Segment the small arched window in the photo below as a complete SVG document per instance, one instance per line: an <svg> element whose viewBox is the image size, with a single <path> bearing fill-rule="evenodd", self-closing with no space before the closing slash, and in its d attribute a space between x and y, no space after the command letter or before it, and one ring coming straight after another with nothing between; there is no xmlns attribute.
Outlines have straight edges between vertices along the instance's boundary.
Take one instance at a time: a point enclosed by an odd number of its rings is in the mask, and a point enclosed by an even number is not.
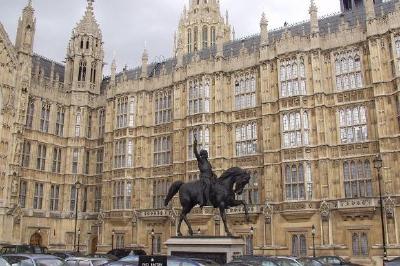
<svg viewBox="0 0 400 266"><path fill-rule="evenodd" d="M84 45L84 41L82 39L80 43L80 48L83 49Z"/></svg>
<svg viewBox="0 0 400 266"><path fill-rule="evenodd" d="M192 30L190 29L188 29L187 39L188 53L191 53L192 51Z"/></svg>
<svg viewBox="0 0 400 266"><path fill-rule="evenodd" d="M86 49L89 49L89 40L87 40L86 43Z"/></svg>
<svg viewBox="0 0 400 266"><path fill-rule="evenodd" d="M94 61L91 66L91 71L90 82L94 84L96 81L96 71L97 65Z"/></svg>
<svg viewBox="0 0 400 266"><path fill-rule="evenodd" d="M205 49L208 47L208 28L207 26L203 26L202 32L203 44L202 48Z"/></svg>
<svg viewBox="0 0 400 266"><path fill-rule="evenodd" d="M86 77L86 63L85 61L81 61L80 63L78 77L78 81L85 81Z"/></svg>
<svg viewBox="0 0 400 266"><path fill-rule="evenodd" d="M210 45L213 46L215 46L216 42L216 31L215 27L211 27L211 38L210 42L211 41Z"/></svg>
<svg viewBox="0 0 400 266"><path fill-rule="evenodd" d="M194 29L194 45L193 50L195 53L198 49L198 29L196 26Z"/></svg>

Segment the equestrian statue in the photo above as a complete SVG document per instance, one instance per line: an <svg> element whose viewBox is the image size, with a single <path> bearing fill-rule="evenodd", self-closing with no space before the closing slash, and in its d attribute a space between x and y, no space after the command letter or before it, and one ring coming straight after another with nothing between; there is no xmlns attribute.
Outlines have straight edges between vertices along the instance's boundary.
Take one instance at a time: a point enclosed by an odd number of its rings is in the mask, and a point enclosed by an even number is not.
<svg viewBox="0 0 400 266"><path fill-rule="evenodd" d="M200 171L200 179L189 183L185 183L181 181L174 182L170 187L164 203L166 207L174 196L179 192L179 199L182 207L182 211L180 215L177 230L178 236L183 236L180 229L183 220L187 224L191 237L193 233L192 227L187 218L187 214L197 205L201 207L208 206L212 206L219 209L221 217L223 221L225 231L228 236L233 236L228 228L226 221L226 215L225 210L235 206L243 205L247 221L249 218L246 203L242 200L235 200L235 194L242 195L245 186L249 183L250 178L250 174L246 171L238 167L234 167L227 170L218 178L213 171L210 163L208 160L208 152L203 149L199 153L197 149L197 140L195 136L193 146L193 151L196 157L198 163L198 167Z"/></svg>

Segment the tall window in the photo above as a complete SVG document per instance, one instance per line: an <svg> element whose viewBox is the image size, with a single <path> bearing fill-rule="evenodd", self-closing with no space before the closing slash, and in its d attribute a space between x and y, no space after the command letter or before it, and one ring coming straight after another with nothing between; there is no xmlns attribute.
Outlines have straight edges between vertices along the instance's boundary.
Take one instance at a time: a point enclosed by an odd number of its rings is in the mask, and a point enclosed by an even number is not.
<svg viewBox="0 0 400 266"><path fill-rule="evenodd" d="M88 187L86 185L83 189L82 202L82 212L86 212L87 208L88 191Z"/></svg>
<svg viewBox="0 0 400 266"><path fill-rule="evenodd" d="M131 201L132 199L132 181L117 181L113 182L113 209L131 209L132 207Z"/></svg>
<svg viewBox="0 0 400 266"><path fill-rule="evenodd" d="M283 115L282 119L283 129L283 146L286 148L292 148L307 145L309 145L309 136L310 132L308 111L300 111L298 112L289 113Z"/></svg>
<svg viewBox="0 0 400 266"><path fill-rule="evenodd" d="M97 66L96 62L92 62L91 67L90 83L95 84L96 80L96 70Z"/></svg>
<svg viewBox="0 0 400 266"><path fill-rule="evenodd" d="M345 188L345 197L349 198L372 197L372 182L371 165L369 160L362 161L361 160L357 161L345 161L343 164L344 186Z"/></svg>
<svg viewBox="0 0 400 266"><path fill-rule="evenodd" d="M99 125L98 130L99 137L102 138L104 137L105 129L105 109L100 109L98 115L98 121Z"/></svg>
<svg viewBox="0 0 400 266"><path fill-rule="evenodd" d="M307 256L307 249L306 238L304 234L300 234L298 235L292 235L292 256L295 257L303 257Z"/></svg>
<svg viewBox="0 0 400 266"><path fill-rule="evenodd" d="M256 121L251 123L237 126L236 129L236 156L245 156L252 155L256 154L257 150L257 125Z"/></svg>
<svg viewBox="0 0 400 266"><path fill-rule="evenodd" d="M128 126L128 97L122 97L117 100L117 128L124 128Z"/></svg>
<svg viewBox="0 0 400 266"><path fill-rule="evenodd" d="M206 49L208 46L208 28L207 26L203 26L202 33L202 37L203 41L202 45L202 49Z"/></svg>
<svg viewBox="0 0 400 266"><path fill-rule="evenodd" d="M77 191L77 189L75 185L73 185L71 186L70 197L70 211L73 212L75 211L76 207Z"/></svg>
<svg viewBox="0 0 400 266"><path fill-rule="evenodd" d="M202 149L207 150L209 153L210 139L210 131L208 127L204 126L200 127L193 128L189 130L188 139L188 156L189 160L195 159L195 156L193 152L193 145L195 136L198 142L198 148L197 146L198 151Z"/></svg>
<svg viewBox="0 0 400 266"><path fill-rule="evenodd" d="M99 184L97 187L96 185L95 192L95 198L94 211L96 212L100 212L101 208L102 189L102 188Z"/></svg>
<svg viewBox="0 0 400 266"><path fill-rule="evenodd" d="M154 140L154 166L168 165L171 164L172 160L171 155L171 137L169 136L165 136L163 137L159 137Z"/></svg>
<svg viewBox="0 0 400 266"><path fill-rule="evenodd" d="M87 138L91 138L92 128L92 116L89 112L88 117L87 125L86 136Z"/></svg>
<svg viewBox="0 0 400 266"><path fill-rule="evenodd" d="M354 107L350 107L339 111L340 135L341 143L352 143L365 141L368 139L367 120L367 111L366 107L362 106L358 106Z"/></svg>
<svg viewBox="0 0 400 266"><path fill-rule="evenodd" d="M78 111L75 117L75 137L80 137L81 121L81 113L82 112Z"/></svg>
<svg viewBox="0 0 400 266"><path fill-rule="evenodd" d="M335 62L336 86L338 91L343 91L357 89L362 87L363 85L361 70L361 61L358 50L354 51L347 51L343 53L337 54L334 56L336 57Z"/></svg>
<svg viewBox="0 0 400 266"><path fill-rule="evenodd" d="M103 165L104 149L102 148L97 150L96 167L96 174L101 174L103 171Z"/></svg>
<svg viewBox="0 0 400 266"><path fill-rule="evenodd" d="M396 55L395 55L397 59L397 65L396 65L399 72L400 72L400 36L397 36L395 39L395 47Z"/></svg>
<svg viewBox="0 0 400 266"><path fill-rule="evenodd" d="M212 26L211 29L211 47L214 47L216 44L216 31L214 26Z"/></svg>
<svg viewBox="0 0 400 266"><path fill-rule="evenodd" d="M118 248L120 249L125 248L124 239L124 234L119 233L115 235L116 243L116 247L118 250Z"/></svg>
<svg viewBox="0 0 400 266"><path fill-rule="evenodd" d="M239 110L243 109L256 107L256 79L255 74L248 73L246 74L240 75L235 77L235 110Z"/></svg>
<svg viewBox="0 0 400 266"><path fill-rule="evenodd" d="M40 131L43 132L47 133L49 128L49 123L50 109L50 105L47 103L43 102L42 105L41 113L40 124Z"/></svg>
<svg viewBox="0 0 400 266"><path fill-rule="evenodd" d="M37 158L37 162L36 169L44 171L45 169L46 154L46 150L47 150L45 145L44 144L40 144L38 145Z"/></svg>
<svg viewBox="0 0 400 266"><path fill-rule="evenodd" d="M356 256L368 256L369 251L368 242L368 237L367 233L363 232L353 232L352 235L352 247L353 255Z"/></svg>
<svg viewBox="0 0 400 266"><path fill-rule="evenodd" d="M129 99L129 127L134 127L135 123L135 115L136 105L135 98L131 97Z"/></svg>
<svg viewBox="0 0 400 266"><path fill-rule="evenodd" d="M116 142L115 141L114 148L114 166L115 168L119 168L132 167L133 165L133 140L129 139L129 140L124 139Z"/></svg>
<svg viewBox="0 0 400 266"><path fill-rule="evenodd" d="M199 35L198 31L198 27L196 27L198 26L194 27L194 39L193 50L194 52L198 51L198 42L199 36L197 35Z"/></svg>
<svg viewBox="0 0 400 266"><path fill-rule="evenodd" d="M313 196L313 185L311 171L311 163L300 163L298 164L289 164L284 166L285 178L285 188L286 192L285 194L286 200L291 200L295 201L300 200L307 200L305 199L311 200Z"/></svg>
<svg viewBox="0 0 400 266"><path fill-rule="evenodd" d="M153 254L161 254L161 251L162 239L160 234L156 234L154 237L153 248L152 246L153 250Z"/></svg>
<svg viewBox="0 0 400 266"><path fill-rule="evenodd" d="M168 91L165 91L157 92L155 96L155 124L158 125L168 123L172 121L172 93L169 89Z"/></svg>
<svg viewBox="0 0 400 266"><path fill-rule="evenodd" d="M35 183L34 197L33 204L33 209L42 209L43 197L43 190L44 184L40 183Z"/></svg>
<svg viewBox="0 0 400 266"><path fill-rule="evenodd" d="M306 88L306 78L304 58L300 57L301 58L294 58L286 60L281 61L280 66L280 79L281 93L281 97L288 97L300 95L307 95Z"/></svg>
<svg viewBox="0 0 400 266"><path fill-rule="evenodd" d="M63 107L58 107L57 114L56 124L55 133L56 135L61 137L63 136L64 126L65 115L65 111Z"/></svg>
<svg viewBox="0 0 400 266"><path fill-rule="evenodd" d="M160 209L164 208L164 200L167 195L168 188L170 187L170 181L165 179L160 179L153 182L153 208L156 209Z"/></svg>
<svg viewBox="0 0 400 266"><path fill-rule="evenodd" d="M60 173L61 171L61 167L62 149L59 147L55 147L53 151L53 159L52 172L55 173Z"/></svg>
<svg viewBox="0 0 400 266"><path fill-rule="evenodd" d="M85 81L86 79L86 63L85 61L81 61L80 63L78 77L78 81Z"/></svg>
<svg viewBox="0 0 400 266"><path fill-rule="evenodd" d="M34 100L35 99L29 99L27 110L26 125L27 128L32 129L33 127L34 109L35 109Z"/></svg>
<svg viewBox="0 0 400 266"><path fill-rule="evenodd" d="M243 200L248 204L251 205L260 204L259 189L259 176L257 171L252 171L250 180L248 184L245 188L242 194L237 196L238 199Z"/></svg>
<svg viewBox="0 0 400 266"><path fill-rule="evenodd" d="M22 161L22 166L28 168L30 163L31 144L30 142L25 140L23 144Z"/></svg>
<svg viewBox="0 0 400 266"><path fill-rule="evenodd" d="M188 29L187 38L187 51L189 54L192 53L192 30L190 29Z"/></svg>
<svg viewBox="0 0 400 266"><path fill-rule="evenodd" d="M51 185L50 196L50 211L57 211L58 209L59 202L60 186L58 185Z"/></svg>
<svg viewBox="0 0 400 266"><path fill-rule="evenodd" d="M85 156L85 165L84 172L85 174L89 174L90 160L90 151L87 150Z"/></svg>
<svg viewBox="0 0 400 266"><path fill-rule="evenodd" d="M79 150L78 148L74 148L72 154L72 173L75 174L78 172L78 164L79 154Z"/></svg>
<svg viewBox="0 0 400 266"><path fill-rule="evenodd" d="M25 208L26 206L27 187L27 182L23 180L20 181L19 199L19 204L21 208Z"/></svg>
<svg viewBox="0 0 400 266"><path fill-rule="evenodd" d="M210 80L206 79L204 80L200 80L190 81L189 84L189 105L188 103L189 109L189 115L193 115L203 113L209 113L210 111Z"/></svg>

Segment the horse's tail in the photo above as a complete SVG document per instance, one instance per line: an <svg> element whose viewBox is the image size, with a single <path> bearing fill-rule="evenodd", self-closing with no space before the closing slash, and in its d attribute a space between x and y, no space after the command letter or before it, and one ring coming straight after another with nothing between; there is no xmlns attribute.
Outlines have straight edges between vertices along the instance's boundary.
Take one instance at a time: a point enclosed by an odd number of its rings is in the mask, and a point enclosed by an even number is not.
<svg viewBox="0 0 400 266"><path fill-rule="evenodd" d="M170 187L168 191L167 197L165 198L164 205L167 206L171 200L178 192L180 188L184 183L181 181L175 181Z"/></svg>

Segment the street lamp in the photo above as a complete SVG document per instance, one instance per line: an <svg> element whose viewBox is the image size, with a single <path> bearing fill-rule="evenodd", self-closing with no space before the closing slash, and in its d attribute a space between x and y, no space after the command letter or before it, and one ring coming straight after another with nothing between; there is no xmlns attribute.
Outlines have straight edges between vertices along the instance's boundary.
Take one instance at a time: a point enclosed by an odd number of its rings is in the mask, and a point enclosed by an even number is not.
<svg viewBox="0 0 400 266"><path fill-rule="evenodd" d="M315 242L316 228L314 224L313 223L311 231L313 244L313 255L314 259L316 257L315 250Z"/></svg>
<svg viewBox="0 0 400 266"><path fill-rule="evenodd" d="M79 254L80 250L80 236L81 232L79 227L78 232L78 242L77 251Z"/></svg>
<svg viewBox="0 0 400 266"><path fill-rule="evenodd" d="M76 250L76 245L77 229L78 211L78 210L79 191L81 184L78 179L78 181L76 181L74 185L75 185L75 194L76 192L75 200L76 198L75 207L75 218L74 235L74 250Z"/></svg>
<svg viewBox="0 0 400 266"><path fill-rule="evenodd" d="M152 228L151 233L151 243L152 249L151 247L152 251L151 249L151 255L154 255L154 237L155 233L154 232L154 228Z"/></svg>
<svg viewBox="0 0 400 266"><path fill-rule="evenodd" d="M253 240L254 230L253 226L251 226L250 231L250 244L249 251L250 255L253 255L254 251L253 250Z"/></svg>
<svg viewBox="0 0 400 266"><path fill-rule="evenodd" d="M381 181L382 177L381 176L382 160L380 153L379 156L378 154L374 160L373 159L374 166L377 170L378 176L378 184L379 192L380 204L381 224L382 235L383 247L383 260L386 261L387 259L386 239L384 223L384 219L383 212L384 214L383 203L381 187Z"/></svg>
<svg viewBox="0 0 400 266"><path fill-rule="evenodd" d="M115 232L116 231L112 230L112 251L114 248L114 238Z"/></svg>

